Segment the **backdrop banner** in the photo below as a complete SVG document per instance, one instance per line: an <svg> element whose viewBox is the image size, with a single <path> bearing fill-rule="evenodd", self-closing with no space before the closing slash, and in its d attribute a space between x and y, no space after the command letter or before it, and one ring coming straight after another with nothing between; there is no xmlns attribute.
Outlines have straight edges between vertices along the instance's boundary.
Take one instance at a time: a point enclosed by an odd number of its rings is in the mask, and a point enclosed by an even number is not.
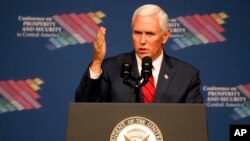
<svg viewBox="0 0 250 141"><path fill-rule="evenodd" d="M107 53L106 58L123 52L127 52L133 49L131 34L131 21L134 10L141 5L149 3L157 4L167 12L169 17L169 23L172 33L170 39L164 47L165 51L170 55L190 63L199 69L202 83L201 90L207 110L208 130L209 141L229 141L230 125L241 124L250 124L250 60L248 40L250 25L249 13L250 1L214 0L178 0L143 0L139 1L129 0L107 0L103 1L97 0L45 0L37 1L27 0L23 1L17 0L0 0L0 30L1 34L0 55L0 141L65 141L69 103L74 102L74 93L84 71L91 61L93 52L93 42L97 29L102 26L106 28Z"/></svg>

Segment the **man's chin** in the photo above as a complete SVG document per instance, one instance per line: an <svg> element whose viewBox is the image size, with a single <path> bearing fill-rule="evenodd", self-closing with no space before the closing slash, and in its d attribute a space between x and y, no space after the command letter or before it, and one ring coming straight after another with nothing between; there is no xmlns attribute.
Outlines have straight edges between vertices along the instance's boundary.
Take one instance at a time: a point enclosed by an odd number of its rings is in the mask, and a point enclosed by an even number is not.
<svg viewBox="0 0 250 141"><path fill-rule="evenodd" d="M148 54L139 54L139 56L138 54L139 58L144 59L142 58L149 56L147 57L152 57Z"/></svg>

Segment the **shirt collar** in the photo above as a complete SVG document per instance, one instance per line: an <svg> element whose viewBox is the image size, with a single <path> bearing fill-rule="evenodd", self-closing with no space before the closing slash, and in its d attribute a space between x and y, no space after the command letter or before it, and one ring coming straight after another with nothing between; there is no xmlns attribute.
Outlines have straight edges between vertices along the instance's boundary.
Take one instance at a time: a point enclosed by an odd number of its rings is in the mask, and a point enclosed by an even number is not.
<svg viewBox="0 0 250 141"><path fill-rule="evenodd" d="M155 71L159 72L160 68L163 58L163 51L162 51L159 57L155 59L152 63L153 67ZM136 58L138 67L139 69L139 74L141 70L142 58L141 60L137 54L136 53Z"/></svg>

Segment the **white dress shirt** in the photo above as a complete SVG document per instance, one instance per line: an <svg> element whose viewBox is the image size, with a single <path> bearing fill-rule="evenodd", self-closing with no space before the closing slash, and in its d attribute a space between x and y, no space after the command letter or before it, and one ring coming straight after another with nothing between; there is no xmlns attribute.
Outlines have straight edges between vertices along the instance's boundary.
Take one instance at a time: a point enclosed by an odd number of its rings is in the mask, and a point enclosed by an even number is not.
<svg viewBox="0 0 250 141"><path fill-rule="evenodd" d="M155 87L156 88L158 80L159 73L160 71L161 65L163 58L163 50L159 57L155 59L152 63L153 67L152 72L152 76L153 74ZM142 65L141 67L142 61L136 54L137 65L140 76L141 75Z"/></svg>

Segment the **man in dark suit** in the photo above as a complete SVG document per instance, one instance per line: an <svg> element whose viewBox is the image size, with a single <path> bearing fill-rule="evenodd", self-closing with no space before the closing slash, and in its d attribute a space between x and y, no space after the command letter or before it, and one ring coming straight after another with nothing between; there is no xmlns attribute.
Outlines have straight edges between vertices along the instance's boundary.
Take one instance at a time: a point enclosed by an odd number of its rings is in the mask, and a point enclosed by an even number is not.
<svg viewBox="0 0 250 141"><path fill-rule="evenodd" d="M134 50L128 53L124 53L117 56L104 59L106 52L106 48L105 35L106 29L102 27L98 31L94 43L94 57L89 67L85 72L79 85L76 91L75 100L77 102L135 102L136 98L134 89L123 83L123 80L120 75L121 71L121 67L124 62L124 57L130 62L132 67L131 74L137 78L141 75L141 69L142 59L147 56L152 58L153 62L152 76L153 76L154 83L152 84L155 89L152 94L152 103L201 103L203 102L200 90L200 82L198 70L190 64L167 55L163 49L163 46L167 41L170 35L170 30L168 26L168 15L158 6L149 4L139 7L134 13L132 23L132 35ZM140 102L145 102L145 96L141 91L139 95Z"/></svg>

